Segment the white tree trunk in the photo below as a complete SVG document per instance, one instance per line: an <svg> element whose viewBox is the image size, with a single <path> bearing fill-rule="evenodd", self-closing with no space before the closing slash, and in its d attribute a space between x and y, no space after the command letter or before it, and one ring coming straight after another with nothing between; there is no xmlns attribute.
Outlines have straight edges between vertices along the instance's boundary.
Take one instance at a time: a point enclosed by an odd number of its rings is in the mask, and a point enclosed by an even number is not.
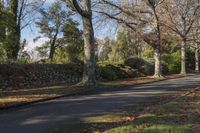
<svg viewBox="0 0 200 133"><path fill-rule="evenodd" d="M154 56L155 62L155 66L154 77L157 78L162 78L163 77L162 72L161 59L161 53L159 48L155 50Z"/></svg>
<svg viewBox="0 0 200 133"><path fill-rule="evenodd" d="M182 75L186 75L186 43L184 40L181 45L181 73Z"/></svg>
<svg viewBox="0 0 200 133"><path fill-rule="evenodd" d="M199 72L199 49L196 49L195 52L195 71L198 72Z"/></svg>

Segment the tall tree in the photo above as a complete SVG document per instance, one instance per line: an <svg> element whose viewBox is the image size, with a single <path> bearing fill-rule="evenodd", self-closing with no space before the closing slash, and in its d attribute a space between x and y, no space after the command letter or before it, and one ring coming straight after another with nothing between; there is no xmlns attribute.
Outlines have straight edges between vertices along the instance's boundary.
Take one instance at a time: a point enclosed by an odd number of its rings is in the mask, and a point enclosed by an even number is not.
<svg viewBox="0 0 200 133"><path fill-rule="evenodd" d="M112 19L117 21L118 23L122 24L133 31L136 35L153 48L155 52L155 68L154 77L158 78L163 77L162 73L161 60L161 46L165 44L167 40L162 36L162 32L166 29L163 28L160 23L161 23L163 18L161 17L162 11L162 2L164 1L149 0L141 1L143 0L131 1L125 1L125 0L118 2L114 2L110 0L102 0L98 2L103 5L100 6L100 11L98 8L96 12L103 14L108 17Z"/></svg>
<svg viewBox="0 0 200 133"><path fill-rule="evenodd" d="M99 47L98 57L98 61L108 61L109 59L109 55L111 54L112 50L112 43L113 39L112 41L109 37L106 37L103 41L103 42Z"/></svg>
<svg viewBox="0 0 200 133"><path fill-rule="evenodd" d="M168 0L163 3L165 4L164 8L167 15L166 16L167 21L166 21L162 24L166 26L170 29L177 35L180 37L182 43L181 44L181 74L185 75L186 73L186 49L188 41L188 36L190 33L192 29L192 27L196 19L196 17L200 9L200 5L199 0Z"/></svg>
<svg viewBox="0 0 200 133"><path fill-rule="evenodd" d="M6 25L5 27L6 14L4 4L2 0L0 0L0 46L2 47L3 42L4 44L6 33Z"/></svg>
<svg viewBox="0 0 200 133"><path fill-rule="evenodd" d="M57 38L54 47L55 45L55 48L54 59L52 63L67 63L71 62L75 63L80 62L83 58L83 33L78 27L79 24L75 21L71 20L67 21L65 21L65 24L63 24L62 28L59 33L59 38ZM38 47L36 47L36 50L41 58L47 58L49 57L50 47L51 49L49 41L46 41L42 46Z"/></svg>
<svg viewBox="0 0 200 133"><path fill-rule="evenodd" d="M5 22L6 18L6 13L3 1L1 0L0 1L0 60L3 60L5 56L5 51L3 47L4 42L5 44L6 36L6 25L5 27L6 23L6 20Z"/></svg>
<svg viewBox="0 0 200 133"><path fill-rule="evenodd" d="M31 22L33 22L34 17L38 10L36 9L39 8L42 4L43 6L44 1L42 0L35 1L29 0L5 0L6 2L5 6L6 10L6 18L4 19L6 28L6 40L4 43L4 48L6 52L7 56L8 59L17 60L18 54L19 51L22 43L21 42L21 33L24 28L28 26L30 26Z"/></svg>
<svg viewBox="0 0 200 133"><path fill-rule="evenodd" d="M199 54L200 46L200 37L199 32L200 34L200 28L199 30L200 26L200 22L198 21L196 21L192 29L192 31L190 35L189 36L190 45L193 49L194 47L195 53L195 71L198 73L200 70L199 66L200 64Z"/></svg>
<svg viewBox="0 0 200 133"><path fill-rule="evenodd" d="M64 25L70 20L71 12L66 12L68 11L63 10L61 3L62 2L55 2L50 8L46 10L47 9L41 9L40 13L41 13L42 16L38 22L36 22L36 24L40 29L40 33L42 34L49 39L48 44L49 42L49 59L53 62L55 51L58 46L56 43L59 35L60 34L62 30ZM40 35L36 40L42 37Z"/></svg>
<svg viewBox="0 0 200 133"><path fill-rule="evenodd" d="M78 0L66 0L66 2L72 6L78 14L82 17L83 25L84 46L84 55L85 53L84 60L84 67L83 78L81 83L85 85L94 86L96 85L95 70L95 42L93 26L92 19L92 13L91 0L85 0L80 3L79 2Z"/></svg>
<svg viewBox="0 0 200 133"><path fill-rule="evenodd" d="M20 46L19 47L20 43L19 37L20 39L19 27L17 23L18 19L18 10L19 0L11 0L9 1L8 16L8 21L9 23L7 25L7 37L6 42L4 46L5 46L5 48L7 55L8 59L11 59L16 60L18 55L18 53Z"/></svg>
<svg viewBox="0 0 200 133"><path fill-rule="evenodd" d="M115 62L124 61L130 56L130 53L128 53L128 50L132 48L128 47L128 40L125 32L123 31L121 31L117 33L117 37L116 40L115 45L112 46L111 60Z"/></svg>
<svg viewBox="0 0 200 133"><path fill-rule="evenodd" d="M65 44L65 46L64 46L66 50L68 57L68 62L78 62L83 59L83 33L78 27L79 24L77 22L70 20L72 21L70 21L64 25L62 32L63 32L63 40Z"/></svg>

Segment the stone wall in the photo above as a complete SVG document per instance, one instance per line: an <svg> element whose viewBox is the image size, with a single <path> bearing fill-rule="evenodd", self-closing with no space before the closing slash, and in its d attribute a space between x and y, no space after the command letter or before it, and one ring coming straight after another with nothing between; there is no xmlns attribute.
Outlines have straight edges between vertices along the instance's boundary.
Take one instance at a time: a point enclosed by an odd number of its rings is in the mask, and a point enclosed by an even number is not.
<svg viewBox="0 0 200 133"><path fill-rule="evenodd" d="M0 67L0 89L13 88L17 88L15 89L27 87L29 88L43 86L54 85L63 84L67 84L69 85L78 83L81 79L82 75L82 67L81 65L73 64L62 65L46 64L1 64Z"/></svg>

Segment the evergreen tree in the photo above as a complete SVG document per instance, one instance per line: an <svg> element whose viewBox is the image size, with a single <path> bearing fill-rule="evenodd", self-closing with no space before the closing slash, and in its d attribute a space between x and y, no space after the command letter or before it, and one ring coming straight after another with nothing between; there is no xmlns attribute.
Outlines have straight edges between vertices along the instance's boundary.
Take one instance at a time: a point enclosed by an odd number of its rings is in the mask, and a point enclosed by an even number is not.
<svg viewBox="0 0 200 133"><path fill-rule="evenodd" d="M5 27L6 23L5 25L6 15L6 11L5 10L3 1L0 1L0 60L2 60L5 56L5 51L3 47L4 44L6 40L6 25Z"/></svg>
<svg viewBox="0 0 200 133"><path fill-rule="evenodd" d="M128 52L128 42L126 36L127 35L123 32L118 32L117 37L117 39L115 43L112 48L112 52L110 58L111 56L111 61L117 62L122 61L123 61L128 58L128 55L129 57L127 50Z"/></svg>
<svg viewBox="0 0 200 133"><path fill-rule="evenodd" d="M41 9L41 12L40 12L42 16L38 22L36 22L36 24L40 29L40 33L49 39L47 43L49 44L49 58L52 63L53 61L56 49L59 45L60 44L56 44L57 41L62 29L63 29L64 24L70 20L71 12L66 12L62 7L61 2L57 1L59 2L52 3L54 4L47 10L45 9Z"/></svg>
<svg viewBox="0 0 200 133"><path fill-rule="evenodd" d="M63 29L63 33L64 37L63 38L66 45L66 51L68 54L68 58L70 62L75 62L83 59L83 33L78 27L78 23L73 21L69 21L69 23L66 23Z"/></svg>
<svg viewBox="0 0 200 133"><path fill-rule="evenodd" d="M4 47L6 51L7 57L9 59L16 60L17 58L20 47L20 28L17 21L18 21L18 8L19 0L10 0L9 2L9 6L8 10L7 19L8 24L7 25L7 30L6 43L4 43Z"/></svg>

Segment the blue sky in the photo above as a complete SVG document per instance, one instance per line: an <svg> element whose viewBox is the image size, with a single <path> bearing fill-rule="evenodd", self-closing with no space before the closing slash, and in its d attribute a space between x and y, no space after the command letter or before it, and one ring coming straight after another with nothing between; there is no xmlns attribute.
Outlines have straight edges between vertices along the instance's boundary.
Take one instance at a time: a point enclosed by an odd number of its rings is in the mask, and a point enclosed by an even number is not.
<svg viewBox="0 0 200 133"><path fill-rule="evenodd" d="M38 41L39 42L34 43L33 40L33 39L39 35L39 30L36 26L35 23L40 16L39 13L38 13L33 16L34 17L30 19L33 19L33 22L23 29L21 34L22 40L25 39L27 40L28 44L28 50L32 50L33 49L37 46L39 46L46 40L45 38ZM48 8L55 0L46 0L45 4L43 6L44 8Z"/></svg>

